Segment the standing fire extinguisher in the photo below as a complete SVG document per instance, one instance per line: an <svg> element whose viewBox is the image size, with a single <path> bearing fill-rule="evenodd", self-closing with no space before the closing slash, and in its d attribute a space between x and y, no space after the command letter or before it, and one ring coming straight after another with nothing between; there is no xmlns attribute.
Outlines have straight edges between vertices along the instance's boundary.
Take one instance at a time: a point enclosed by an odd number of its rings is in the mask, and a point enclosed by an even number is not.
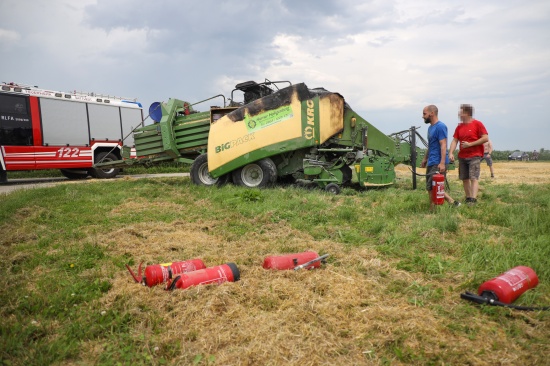
<svg viewBox="0 0 550 366"><path fill-rule="evenodd" d="M201 259L193 259L190 260L150 265L145 268L145 274L142 278L142 264L141 262L138 268L138 273L137 277L127 264L126 267L136 282L144 285L150 287L169 281L178 274L185 273L205 268L207 268Z"/></svg>
<svg viewBox="0 0 550 366"><path fill-rule="evenodd" d="M478 303L501 306L522 310L549 310L550 307L528 307L511 305L511 303L518 299L522 294L538 285L539 280L533 269L525 266L517 266L494 278L481 284L478 290L478 295L467 292L465 294L461 294L461 298Z"/></svg>
<svg viewBox="0 0 550 366"><path fill-rule="evenodd" d="M432 176L431 202L435 205L440 205L444 204L444 199L445 189L444 191L445 176L437 172Z"/></svg>

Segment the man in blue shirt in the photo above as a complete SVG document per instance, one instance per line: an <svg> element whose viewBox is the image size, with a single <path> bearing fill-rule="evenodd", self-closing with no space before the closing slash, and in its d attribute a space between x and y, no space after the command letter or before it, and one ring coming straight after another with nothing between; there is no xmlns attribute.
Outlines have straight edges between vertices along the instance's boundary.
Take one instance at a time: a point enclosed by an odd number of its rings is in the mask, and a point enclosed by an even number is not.
<svg viewBox="0 0 550 366"><path fill-rule="evenodd" d="M425 123L430 125L428 129L428 150L421 163L421 167L426 167L426 188L429 194L432 188L432 176L437 172L445 176L449 160L447 153L447 138L448 134L446 125L438 119L438 108L434 105L428 105L423 110L423 118ZM450 204L456 207L460 206L460 202L456 201L445 192L444 195L445 200ZM432 201L432 210L434 205Z"/></svg>

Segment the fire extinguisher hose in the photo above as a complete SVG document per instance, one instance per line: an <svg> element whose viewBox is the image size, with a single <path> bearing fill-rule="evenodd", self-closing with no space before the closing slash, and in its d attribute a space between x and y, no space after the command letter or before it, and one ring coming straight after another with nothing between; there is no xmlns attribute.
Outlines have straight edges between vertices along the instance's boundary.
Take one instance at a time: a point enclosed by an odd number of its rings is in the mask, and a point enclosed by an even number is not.
<svg viewBox="0 0 550 366"><path fill-rule="evenodd" d="M439 174L439 171L434 172L429 174L422 174L414 172L412 170L409 166L408 168L411 172L417 176L426 177L431 176L437 174ZM450 186L446 177L445 175L445 191L451 192Z"/></svg>
<svg viewBox="0 0 550 366"><path fill-rule="evenodd" d="M550 310L550 306L538 307L531 307L521 306L510 304L505 303L492 299L484 297L468 292L467 292L460 295L461 298L475 303L481 304L485 304L495 306L499 306L518 310L529 311L541 311Z"/></svg>
<svg viewBox="0 0 550 366"><path fill-rule="evenodd" d="M179 281L181 277L181 275L177 275L168 286L165 290L172 291L176 288L176 286L177 281Z"/></svg>
<svg viewBox="0 0 550 366"><path fill-rule="evenodd" d="M325 259L329 256L329 254L325 254L325 255L320 256L310 261L303 264L299 265L295 267L294 268L295 271L298 270L309 267L310 266L319 261L320 261L323 263L325 263Z"/></svg>

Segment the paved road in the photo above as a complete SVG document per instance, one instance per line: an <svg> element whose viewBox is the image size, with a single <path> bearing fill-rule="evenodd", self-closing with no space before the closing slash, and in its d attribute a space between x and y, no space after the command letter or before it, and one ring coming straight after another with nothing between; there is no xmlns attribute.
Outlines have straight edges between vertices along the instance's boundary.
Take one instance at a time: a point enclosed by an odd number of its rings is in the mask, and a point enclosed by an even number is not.
<svg viewBox="0 0 550 366"><path fill-rule="evenodd" d="M16 190L23 189L28 189L50 187L60 184L67 183L67 182L76 183L88 182L93 179L95 181L108 181L103 179L97 179L89 178L81 180L72 180L62 177L57 177L53 178L11 179L6 184L0 184L0 194L8 194ZM189 173L166 173L162 174L149 174L127 175L119 175L114 179L129 177L138 179L145 178L172 177L185 177L189 176Z"/></svg>

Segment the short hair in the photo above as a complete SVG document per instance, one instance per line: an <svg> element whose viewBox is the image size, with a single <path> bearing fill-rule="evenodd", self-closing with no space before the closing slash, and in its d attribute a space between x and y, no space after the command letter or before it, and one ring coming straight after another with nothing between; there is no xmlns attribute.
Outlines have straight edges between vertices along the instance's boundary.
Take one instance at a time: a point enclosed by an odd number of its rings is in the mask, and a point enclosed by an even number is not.
<svg viewBox="0 0 550 366"><path fill-rule="evenodd" d="M472 105L468 104L461 104L461 106L460 107L463 112L467 114L471 117L473 116L474 109Z"/></svg>
<svg viewBox="0 0 550 366"><path fill-rule="evenodd" d="M438 115L438 108L434 105L431 105L427 106L427 108L428 110L436 115Z"/></svg>

